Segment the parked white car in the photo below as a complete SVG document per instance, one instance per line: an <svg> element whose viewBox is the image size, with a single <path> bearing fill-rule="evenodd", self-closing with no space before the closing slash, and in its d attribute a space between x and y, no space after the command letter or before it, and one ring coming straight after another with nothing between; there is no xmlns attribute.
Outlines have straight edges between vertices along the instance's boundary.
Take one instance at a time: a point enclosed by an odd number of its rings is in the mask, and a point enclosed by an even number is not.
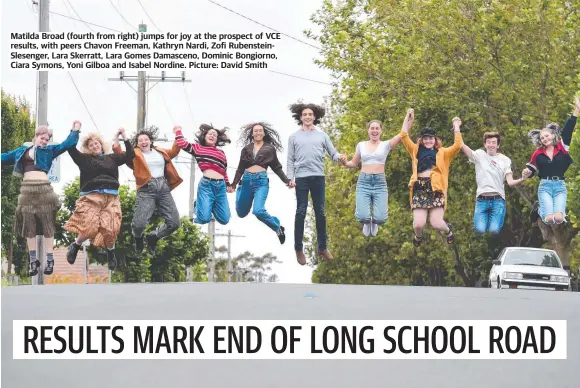
<svg viewBox="0 0 580 388"><path fill-rule="evenodd" d="M554 250L520 247L508 247L501 252L497 260L494 260L489 276L489 288L520 288L527 289L570 290L571 285L568 272L564 270L560 258Z"/></svg>

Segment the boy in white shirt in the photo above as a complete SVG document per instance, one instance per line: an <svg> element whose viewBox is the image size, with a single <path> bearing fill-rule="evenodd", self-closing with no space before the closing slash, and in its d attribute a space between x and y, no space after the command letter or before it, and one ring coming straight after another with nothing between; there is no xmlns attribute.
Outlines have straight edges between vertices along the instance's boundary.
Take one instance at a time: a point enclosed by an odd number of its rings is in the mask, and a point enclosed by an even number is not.
<svg viewBox="0 0 580 388"><path fill-rule="evenodd" d="M483 139L485 151L481 149L473 151L464 143L462 149L470 161L475 164L477 186L476 199L476 203L474 215L474 226L476 233L482 234L487 232L491 234L498 234L503 227L506 210L504 180L511 187L519 185L525 180L523 177L514 181L512 171L510 158L498 152L501 142L501 136L496 132L485 132Z"/></svg>

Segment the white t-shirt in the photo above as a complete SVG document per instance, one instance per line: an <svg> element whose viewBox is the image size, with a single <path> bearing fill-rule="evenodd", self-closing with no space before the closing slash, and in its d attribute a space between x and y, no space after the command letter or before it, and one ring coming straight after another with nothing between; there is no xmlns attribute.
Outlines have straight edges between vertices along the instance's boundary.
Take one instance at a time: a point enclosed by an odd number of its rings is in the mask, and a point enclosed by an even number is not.
<svg viewBox="0 0 580 388"><path fill-rule="evenodd" d="M504 183L506 175L512 173L511 164L511 159L502 154L497 154L493 156L488 155L486 151L481 149L479 149L472 152L469 161L475 164L477 187L476 196L486 193L498 192L505 200L505 194Z"/></svg>
<svg viewBox="0 0 580 388"><path fill-rule="evenodd" d="M149 169L151 174L153 178L158 178L164 176L165 162L163 155L159 152L153 149L149 152L143 152L144 157Z"/></svg>

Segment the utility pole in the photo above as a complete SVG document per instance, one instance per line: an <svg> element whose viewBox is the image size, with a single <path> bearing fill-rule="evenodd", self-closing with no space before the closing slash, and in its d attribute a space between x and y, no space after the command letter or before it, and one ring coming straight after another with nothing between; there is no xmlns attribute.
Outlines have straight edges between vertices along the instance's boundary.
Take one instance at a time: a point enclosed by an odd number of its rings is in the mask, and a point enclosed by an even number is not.
<svg viewBox="0 0 580 388"><path fill-rule="evenodd" d="M231 241L232 237L247 237L242 235L233 235L230 228L227 234L215 234L215 225L212 229L212 223L210 223L210 237L210 241L212 244L210 247L210 249L214 247L213 243L215 236L228 237L228 282L232 281L231 280L232 266L231 245ZM213 272L215 264L215 248L210 252L211 256L210 269L210 273L212 277L209 281L213 281ZM213 220L212 218L212 222L216 222Z"/></svg>
<svg viewBox="0 0 580 388"><path fill-rule="evenodd" d="M126 82L138 95L137 102L138 100L137 119L137 131L143 130L145 126L147 111L146 113L147 99L147 94L158 82L191 82L191 80L185 80L185 71L181 71L181 76L177 77L168 77L165 75L165 71L162 71L160 77L147 76L146 71L139 71L137 76L126 76L124 71L121 70L119 78L109 78L108 81L119 81ZM147 32L147 24L139 24L139 32ZM137 81L138 86L136 91L129 83L131 81ZM156 81L150 88L147 88L147 83Z"/></svg>
<svg viewBox="0 0 580 388"><path fill-rule="evenodd" d="M37 78L37 114L36 121L37 126L42 125L48 125L47 113L48 103L48 71L39 71ZM44 285L43 270L45 263L46 265L45 252L46 248L45 243L45 238L41 235L36 235L37 249L37 256L41 262L38 274L32 280L33 284L40 285ZM49 0L38 0L39 10L39 32L49 32L49 10L50 4Z"/></svg>

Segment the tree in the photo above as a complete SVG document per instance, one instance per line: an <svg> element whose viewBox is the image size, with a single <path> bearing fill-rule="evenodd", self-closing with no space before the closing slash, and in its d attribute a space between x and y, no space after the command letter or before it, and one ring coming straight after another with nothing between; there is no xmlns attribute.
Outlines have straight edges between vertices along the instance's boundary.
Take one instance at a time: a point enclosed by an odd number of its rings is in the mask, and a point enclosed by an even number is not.
<svg viewBox="0 0 580 388"><path fill-rule="evenodd" d="M1 192L1 221L2 253L6 255L8 263L8 273L12 273L12 265L15 265L15 273L28 276L26 240L14 233L14 220L21 182L21 178L13 176L14 165L2 167ZM32 141L35 130L35 123L30 116L30 106L27 101L6 94L2 88L1 95L1 152L5 153L21 146L26 142Z"/></svg>
<svg viewBox="0 0 580 388"><path fill-rule="evenodd" d="M541 127L551 120L562 124L571 111L569 103L579 87L577 48L580 44L577 28L580 17L573 3L565 2L460 0L434 1L399 0L348 0L339 3L327 0L311 20L321 28L319 34L308 31L308 36L319 41L323 58L316 63L332 71L337 81L331 99L334 128L326 128L340 151L352 155L356 143L366 138L365 123L372 119L383 121L384 140L399 132L407 108L414 107L416 115L412 136L425 126L435 126L446 145L452 143L451 117L462 117L464 141L473 149L481 148L483 132L495 130L503 135L501 151L512 159L514 174L517 178L534 150L526 135L530 129ZM476 285L491 267L491 261L504 246L543 246L546 238L566 262L578 232L578 223L550 230L552 239L529 221L530 209L537 196L538 179L528 181L520 188L507 190L507 214L503 232L498 236L476 236L473 231L473 213L476 188L473 167L462 153L454 159L451 166L446 216L457 232L456 253L439 236L430 232L420 248L416 249L411 244L412 222L407 184L411 175L410 157L400 145L389 155L386 171L389 189L389 219L376 239L366 239L354 217L355 192L357 173L329 163L327 184L327 211L329 242L336 260L319 264L312 281L382 284ZM572 178L571 189L577 190L578 167L576 163L567 176ZM578 195L569 195L568 209L579 209ZM572 152L578 153L577 133Z"/></svg>
<svg viewBox="0 0 580 388"><path fill-rule="evenodd" d="M274 263L280 263L277 257L270 253L267 253L261 256L256 256L248 251L246 251L235 257L233 260L234 273L241 273L243 281L252 282L264 282L270 279L277 279L277 275L273 274L267 275L268 272L272 270L271 265Z"/></svg>
<svg viewBox="0 0 580 388"><path fill-rule="evenodd" d="M181 218L181 225L178 230L158 242L154 257L145 250L138 254L134 251L134 238L131 231L131 225L135 204L136 192L125 185L120 185L119 192L122 214L121 230L115 245L116 255L119 262L119 270L115 271L112 280L118 282L131 282L152 281L156 282L179 281L185 280L187 266L194 266L194 280L203 281L204 279L200 272L201 267L197 265L207 257L208 251L207 239L201 236L200 230L185 217ZM64 190L63 208L59 212L55 238L57 243L62 246L68 246L76 236L64 230L64 224L71 216L80 193L79 181L77 177L73 182L69 183ZM107 260L105 252L92 246L86 250L91 260L106 265ZM157 227L162 221L156 211L145 233Z"/></svg>

